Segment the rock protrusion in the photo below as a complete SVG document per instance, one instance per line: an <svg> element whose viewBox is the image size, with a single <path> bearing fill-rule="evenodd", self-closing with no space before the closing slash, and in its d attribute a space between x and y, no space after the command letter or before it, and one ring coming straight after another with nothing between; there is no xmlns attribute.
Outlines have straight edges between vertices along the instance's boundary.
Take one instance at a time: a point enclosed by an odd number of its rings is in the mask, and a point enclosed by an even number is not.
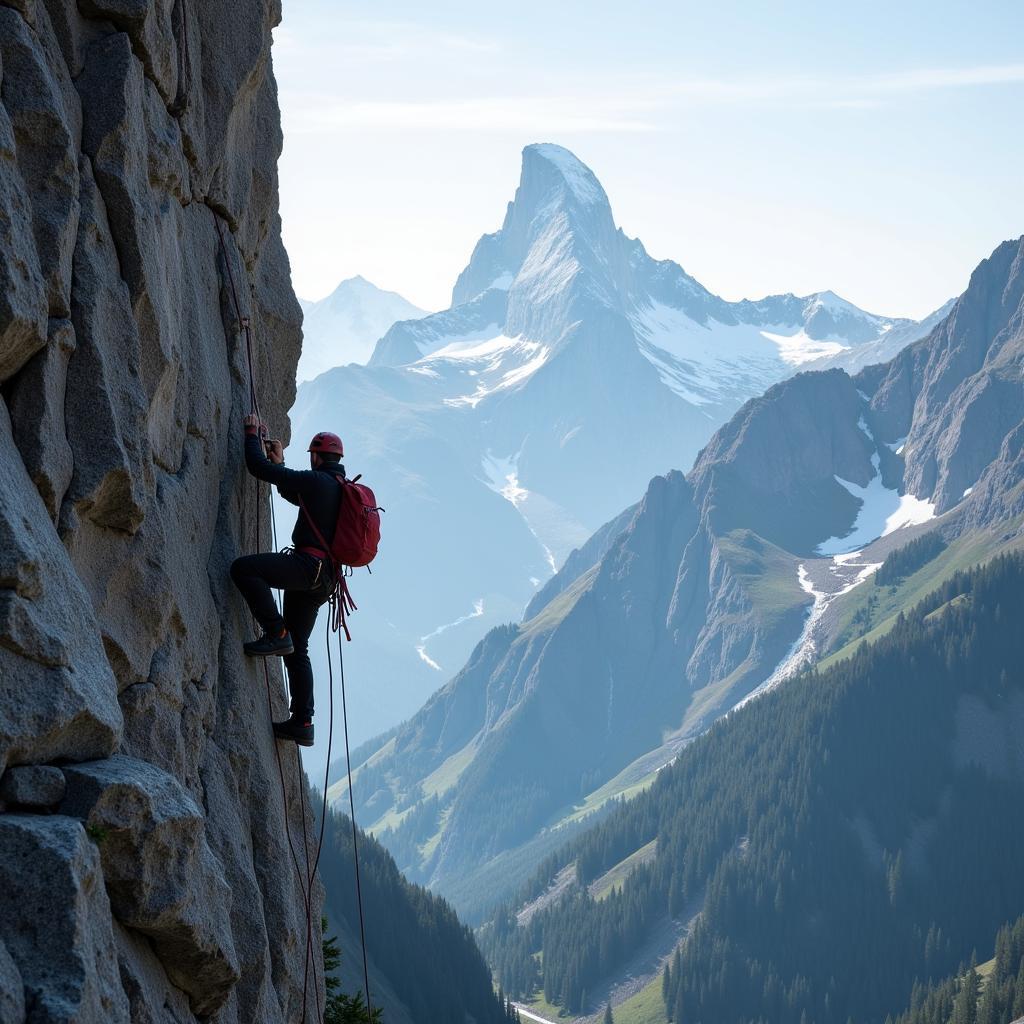
<svg viewBox="0 0 1024 1024"><path fill-rule="evenodd" d="M4 908L0 918L0 935L23 980L26 1007L32 1024L84 1024L101 1021L105 1024L130 1024L128 1001L120 984L109 899L104 889L99 853L79 821L63 816L0 814L0 890L4 895Z"/></svg>
<svg viewBox="0 0 1024 1024"><path fill-rule="evenodd" d="M206 843L203 811L175 778L146 762L118 755L109 759L65 767L68 789L60 810L81 819L97 843L105 882L115 916L123 924L150 937L157 954L172 981L189 994L194 1012L209 1015L222 1005L240 976L232 938L222 911L232 900L218 863Z"/></svg>
<svg viewBox="0 0 1024 1024"><path fill-rule="evenodd" d="M8 768L0 779L0 801L25 808L46 809L54 807L60 803L64 796L66 788L64 776L58 767L46 765L25 765Z"/></svg>
<svg viewBox="0 0 1024 1024"><path fill-rule="evenodd" d="M0 402L0 479L3 483L3 500L0 504L0 768L10 762L45 763L61 758L82 759L108 756L119 744L123 722L114 678L103 649L89 597L56 536L45 507L15 448L6 408Z"/></svg>

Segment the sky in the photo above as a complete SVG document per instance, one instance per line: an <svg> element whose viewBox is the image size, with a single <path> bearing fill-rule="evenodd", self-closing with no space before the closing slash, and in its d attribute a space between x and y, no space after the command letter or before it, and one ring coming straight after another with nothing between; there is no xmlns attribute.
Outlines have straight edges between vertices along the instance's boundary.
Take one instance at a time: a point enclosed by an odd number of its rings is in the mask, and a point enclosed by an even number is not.
<svg viewBox="0 0 1024 1024"><path fill-rule="evenodd" d="M515 3L286 0L273 51L285 131L280 173L283 226L296 290L302 298L321 299L343 279L358 274L430 311L448 307L453 284L481 234L497 230L518 182L521 149L531 142L555 142L570 149L593 170L608 192L616 222L658 259L672 258L712 291L730 300L831 289L870 312L920 318L963 290L974 267L1002 240L1024 234L1024 5L1018 0L864 0L860 2L636 0L519 0Z"/></svg>

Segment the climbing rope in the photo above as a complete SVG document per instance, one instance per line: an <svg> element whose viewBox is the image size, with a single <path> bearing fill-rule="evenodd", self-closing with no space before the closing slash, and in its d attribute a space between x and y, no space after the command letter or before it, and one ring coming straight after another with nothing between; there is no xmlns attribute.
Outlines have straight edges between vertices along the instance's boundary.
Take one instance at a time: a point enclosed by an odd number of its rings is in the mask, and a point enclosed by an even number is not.
<svg viewBox="0 0 1024 1024"><path fill-rule="evenodd" d="M333 738L334 693L333 670L330 646L330 633L334 631L337 639L342 700L343 722L355 876L365 994L368 1017L372 1020L373 1012L369 978L357 829L355 816L343 651L339 626L350 637L345 621L345 612L355 609L342 574L339 570L337 574L342 584L331 597L325 636L328 662L330 719L319 833L314 860L310 865L301 754L296 743L296 759L300 782L300 809L303 831L303 846L306 868L303 895L306 918L306 945L301 1018L304 1022L308 995L308 979L311 967L317 1004L317 1020L322 1024L324 1012L320 1002L320 992L312 946L312 887L322 852L327 809L327 794ZM251 323L248 317L242 316L238 294L220 220L214 212L214 219L227 275L236 319L244 336L245 343L251 411L262 424L256 385ZM276 739L274 745L283 802L286 833L294 867L301 883L303 874L291 835L287 791L279 748ZM256 479L256 547L258 551L261 532L262 495L260 481ZM269 717L273 718L272 699L268 666L264 658L263 665ZM270 506L272 538L275 551L278 545L274 506L271 498Z"/></svg>
<svg viewBox="0 0 1024 1024"><path fill-rule="evenodd" d="M306 868L306 888L304 899L307 912L306 917L307 934L306 939L306 955L304 964L303 999L303 1019L307 997L308 978L311 966L314 977L314 987L317 1003L317 1020L323 1024L323 1009L320 1003L320 991L317 982L312 940L312 886L316 868L315 863L311 871L308 838L305 827L306 820L305 787L302 782L304 771L298 744L295 744L296 764L300 781L300 813L303 826L303 845ZM274 503L271 495L270 505L272 538L274 550L279 550ZM330 751L330 738L327 755L329 765ZM278 744L275 739L275 752ZM320 856L318 847L317 860Z"/></svg>
<svg viewBox="0 0 1024 1024"><path fill-rule="evenodd" d="M291 833L289 805L286 784L278 744L275 739L274 748L282 796L286 835L292 859L303 896L306 919L306 946L302 1006L300 1021L305 1021L308 992L308 976L311 963L318 1010L318 1022L323 1023L323 1013L319 1003L319 988L315 960L312 954L312 929L311 906L312 875L307 872L304 886L302 872ZM245 337L251 411L262 422L256 387L251 325L249 318L242 316L238 294L220 220L214 212L213 215L221 251L227 273L236 320ZM255 546L258 552L261 532L261 518L262 494L259 480L255 480L256 506L255 526L256 530ZM299 782L302 811L303 845L308 866L309 851L304 808L301 757L296 746L300 775ZM269 718L273 721L273 706L268 664L264 658L263 667ZM275 547L276 543L276 524L271 501L271 515Z"/></svg>
<svg viewBox="0 0 1024 1024"><path fill-rule="evenodd" d="M365 929L358 848L357 831L355 816L347 710L347 703L342 642L340 633L335 626L338 649L340 672L346 764L354 861L358 911L364 975L364 987L366 998L368 1019L373 1021L373 1010L371 1001L366 950ZM330 669L330 654L328 641L328 661L332 695L332 720L333 718L333 673ZM326 810L326 786L324 806Z"/></svg>

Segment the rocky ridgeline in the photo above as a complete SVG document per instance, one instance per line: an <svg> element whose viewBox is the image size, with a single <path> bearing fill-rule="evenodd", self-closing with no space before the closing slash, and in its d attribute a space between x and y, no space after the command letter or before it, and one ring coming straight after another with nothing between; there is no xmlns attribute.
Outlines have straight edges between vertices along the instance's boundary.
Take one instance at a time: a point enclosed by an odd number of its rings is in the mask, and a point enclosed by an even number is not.
<svg viewBox="0 0 1024 1024"><path fill-rule="evenodd" d="M303 991L307 919L289 845L262 675L240 655L249 626L226 573L232 558L255 543L255 493L242 468L240 419L248 409L246 364L217 241L216 218L221 220L243 310L253 321L263 415L281 429L293 398L301 319L280 237L276 164L282 141L270 53L271 31L282 13L276 0L0 0L0 772L0 1020L60 1022L299 1022ZM291 749L282 751L293 841L302 861L298 763ZM273 677L274 701L283 713L280 679ZM311 981L306 1020L317 1019Z"/></svg>

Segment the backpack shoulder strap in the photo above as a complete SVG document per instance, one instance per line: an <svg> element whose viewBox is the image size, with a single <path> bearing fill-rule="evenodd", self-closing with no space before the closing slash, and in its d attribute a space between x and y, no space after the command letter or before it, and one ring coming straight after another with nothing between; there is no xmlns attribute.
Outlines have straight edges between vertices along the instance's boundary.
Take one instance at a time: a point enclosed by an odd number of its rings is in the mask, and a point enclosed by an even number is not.
<svg viewBox="0 0 1024 1024"><path fill-rule="evenodd" d="M331 545L327 542L308 509L300 494L299 496L299 506L302 513L306 518L317 540L321 544L328 562L334 567L334 562L331 550ZM346 482L345 478L340 477L334 474L326 474L329 476L343 488Z"/></svg>

